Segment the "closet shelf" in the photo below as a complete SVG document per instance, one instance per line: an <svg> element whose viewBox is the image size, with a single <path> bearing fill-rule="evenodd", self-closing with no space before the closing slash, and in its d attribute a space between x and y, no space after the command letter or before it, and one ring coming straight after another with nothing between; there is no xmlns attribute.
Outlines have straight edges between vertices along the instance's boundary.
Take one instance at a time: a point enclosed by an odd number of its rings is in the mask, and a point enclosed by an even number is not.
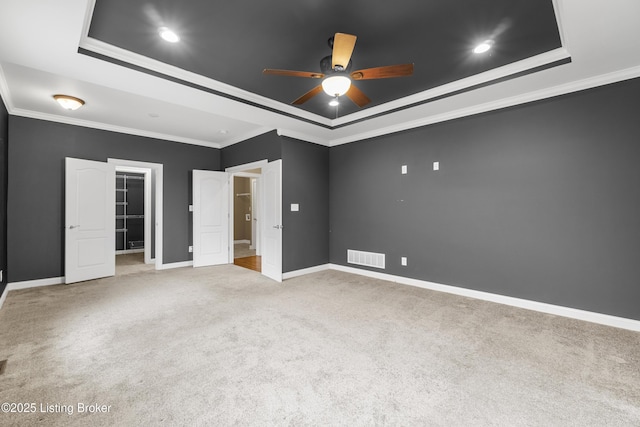
<svg viewBox="0 0 640 427"><path fill-rule="evenodd" d="M133 180L144 180L144 177L135 176L125 175L116 175L116 178L122 179Z"/></svg>
<svg viewBox="0 0 640 427"><path fill-rule="evenodd" d="M239 197L243 196L247 196L247 197L251 195L251 193L237 193L236 196Z"/></svg>
<svg viewBox="0 0 640 427"><path fill-rule="evenodd" d="M135 219L144 218L144 215L116 215L116 219Z"/></svg>

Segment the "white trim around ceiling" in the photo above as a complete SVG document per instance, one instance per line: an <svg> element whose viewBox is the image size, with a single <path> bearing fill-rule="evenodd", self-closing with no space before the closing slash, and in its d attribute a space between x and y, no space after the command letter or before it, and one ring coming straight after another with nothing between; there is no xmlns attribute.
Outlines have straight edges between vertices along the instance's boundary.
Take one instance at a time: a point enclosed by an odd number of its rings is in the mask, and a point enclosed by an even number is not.
<svg viewBox="0 0 640 427"><path fill-rule="evenodd" d="M331 127L344 125L411 105L427 102L432 99L487 83L570 58L569 52L563 47L472 76L411 95L335 119L330 119L307 111L230 85L127 50L90 37L88 34L96 0L90 0L82 31L79 47L97 54L189 83L235 98L240 102L245 102L283 113L304 120ZM554 0L554 9L559 24L559 12ZM559 28L562 40L562 32Z"/></svg>
<svg viewBox="0 0 640 427"><path fill-rule="evenodd" d="M227 140L222 144L218 144L218 148L223 148L234 144L240 142L256 137L274 130L274 127L261 127L253 131L245 133L240 136Z"/></svg>
<svg viewBox="0 0 640 427"><path fill-rule="evenodd" d="M491 84L491 82L505 78L534 69L550 65L557 62L570 59L570 53L564 48L558 48L553 50L500 67L496 68L465 78L408 96L373 107L332 120L332 126L338 126L366 118L410 105L424 103L437 98L462 91L469 90L480 85Z"/></svg>
<svg viewBox="0 0 640 427"><path fill-rule="evenodd" d="M382 104L335 119L329 119L302 109L249 92L235 87L126 50L83 35L79 47L100 55L107 57L189 83L237 98L241 102L245 102L270 109L304 120L308 120L319 125L332 127L344 125L374 116L390 112L408 105L424 103L436 98L484 84L489 84L493 81L515 75L533 69L546 66L570 58L568 51L564 48L559 48L510 64L440 86Z"/></svg>
<svg viewBox="0 0 640 427"><path fill-rule="evenodd" d="M322 138L312 137L305 133L291 130L287 129L282 129L278 128L277 131L277 136L284 136L304 141L326 146L331 146L330 142Z"/></svg>
<svg viewBox="0 0 640 427"><path fill-rule="evenodd" d="M639 66L555 86L548 88L494 101L446 112L442 114L425 117L420 119L356 134L341 138L331 140L328 146L334 146L376 137L442 122L496 110L545 99L622 81L640 77L640 66Z"/></svg>
<svg viewBox="0 0 640 427"><path fill-rule="evenodd" d="M221 144L189 138L148 131L98 122L44 113L16 108L13 108L8 111L12 115L55 122L115 132L176 142L213 148L221 148ZM238 142L246 138L237 138Z"/></svg>
<svg viewBox="0 0 640 427"><path fill-rule="evenodd" d="M8 84L6 80L4 71L0 63L0 95L8 112L11 114L11 111L15 109L11 100L10 92Z"/></svg>
<svg viewBox="0 0 640 427"><path fill-rule="evenodd" d="M552 0L555 15L561 43L562 46L566 46L565 40L564 27L562 19L563 14L561 10L561 6L560 1L562 0Z"/></svg>
<svg viewBox="0 0 640 427"><path fill-rule="evenodd" d="M89 0L89 3L83 25L82 34L79 41L79 48L85 49L94 53L171 77L239 99L285 113L323 125L330 126L331 120L292 106L215 80L150 58L109 44L88 36L96 0Z"/></svg>

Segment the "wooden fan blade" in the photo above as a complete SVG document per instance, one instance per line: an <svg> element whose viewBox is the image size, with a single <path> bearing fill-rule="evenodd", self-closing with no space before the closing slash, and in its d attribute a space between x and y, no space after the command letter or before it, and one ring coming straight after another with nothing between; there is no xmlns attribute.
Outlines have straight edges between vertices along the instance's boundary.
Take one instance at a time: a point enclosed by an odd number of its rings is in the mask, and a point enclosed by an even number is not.
<svg viewBox="0 0 640 427"><path fill-rule="evenodd" d="M411 64L402 64L378 67L360 70L355 71L351 73L351 78L355 80L377 79L409 76L413 74L414 64L410 63Z"/></svg>
<svg viewBox="0 0 640 427"><path fill-rule="evenodd" d="M346 96L350 98L354 103L360 107L362 107L370 102L370 99L358 88L353 84L351 84L350 89L346 92Z"/></svg>
<svg viewBox="0 0 640 427"><path fill-rule="evenodd" d="M332 57L332 69L335 69L336 65L341 65L345 70L349 64L355 45L357 37L356 36L342 33L336 33L334 37Z"/></svg>
<svg viewBox="0 0 640 427"><path fill-rule="evenodd" d="M314 78L318 79L324 77L324 73L319 73L299 71L286 70L272 69L264 69L262 74L273 75L277 75L297 77Z"/></svg>
<svg viewBox="0 0 640 427"><path fill-rule="evenodd" d="M304 103L310 99L323 91L322 86L323 85L319 85L314 88L303 95L291 103L294 105L300 105Z"/></svg>

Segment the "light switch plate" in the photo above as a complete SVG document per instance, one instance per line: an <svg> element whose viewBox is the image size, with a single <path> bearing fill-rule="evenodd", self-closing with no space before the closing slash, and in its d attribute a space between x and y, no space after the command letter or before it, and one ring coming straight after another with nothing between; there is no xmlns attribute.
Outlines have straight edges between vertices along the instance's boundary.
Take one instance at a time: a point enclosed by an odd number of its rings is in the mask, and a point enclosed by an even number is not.
<svg viewBox="0 0 640 427"><path fill-rule="evenodd" d="M407 174L408 172L408 166L406 165L402 165L401 169L401 173L403 174Z"/></svg>
<svg viewBox="0 0 640 427"><path fill-rule="evenodd" d="M434 171L438 171L439 169L439 162L433 162L433 169Z"/></svg>
<svg viewBox="0 0 640 427"><path fill-rule="evenodd" d="M298 212L299 210L299 204L295 203L292 203L291 206L291 211L294 212Z"/></svg>
<svg viewBox="0 0 640 427"><path fill-rule="evenodd" d="M188 252L192 253L193 251L193 246L189 246L188 248Z"/></svg>
<svg viewBox="0 0 640 427"><path fill-rule="evenodd" d="M189 212L193 212L193 205L189 205L188 210L189 208Z"/></svg>

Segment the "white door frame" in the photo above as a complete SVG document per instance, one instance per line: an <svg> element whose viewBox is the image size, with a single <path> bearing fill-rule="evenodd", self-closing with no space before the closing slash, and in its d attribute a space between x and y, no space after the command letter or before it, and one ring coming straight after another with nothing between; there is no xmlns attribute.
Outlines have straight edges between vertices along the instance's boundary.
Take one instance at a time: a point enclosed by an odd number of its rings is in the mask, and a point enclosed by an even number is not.
<svg viewBox="0 0 640 427"><path fill-rule="evenodd" d="M145 244L145 263L154 263L156 271L162 269L163 249L163 164L108 158L107 162L115 165L117 171L141 173L145 173L145 242L151 234L153 226L151 222L152 216L147 214L146 212L151 212L151 198L152 186L151 171L155 171L155 254L152 254L150 245Z"/></svg>
<svg viewBox="0 0 640 427"><path fill-rule="evenodd" d="M260 233L257 231L261 220L260 218L261 212L260 212L258 195L260 194L260 178L254 177L256 178L250 178L251 198L251 242L250 249L256 250L256 255L261 256L261 248Z"/></svg>
<svg viewBox="0 0 640 427"><path fill-rule="evenodd" d="M235 194L233 176L243 176L258 179L258 200L259 212L263 212L264 201L263 192L260 185L261 178L261 174L248 173L247 170L257 169L265 167L269 163L267 159L249 163L227 168L224 171L231 173L230 184L230 213L229 218L230 242L234 242L233 230L234 232L234 202L233 197ZM258 221L258 228L255 233L260 235L257 239L260 243L262 240L262 225L263 221ZM230 243L229 256L230 262L233 263L234 255L234 245ZM261 248L256 248L256 254L261 256Z"/></svg>

